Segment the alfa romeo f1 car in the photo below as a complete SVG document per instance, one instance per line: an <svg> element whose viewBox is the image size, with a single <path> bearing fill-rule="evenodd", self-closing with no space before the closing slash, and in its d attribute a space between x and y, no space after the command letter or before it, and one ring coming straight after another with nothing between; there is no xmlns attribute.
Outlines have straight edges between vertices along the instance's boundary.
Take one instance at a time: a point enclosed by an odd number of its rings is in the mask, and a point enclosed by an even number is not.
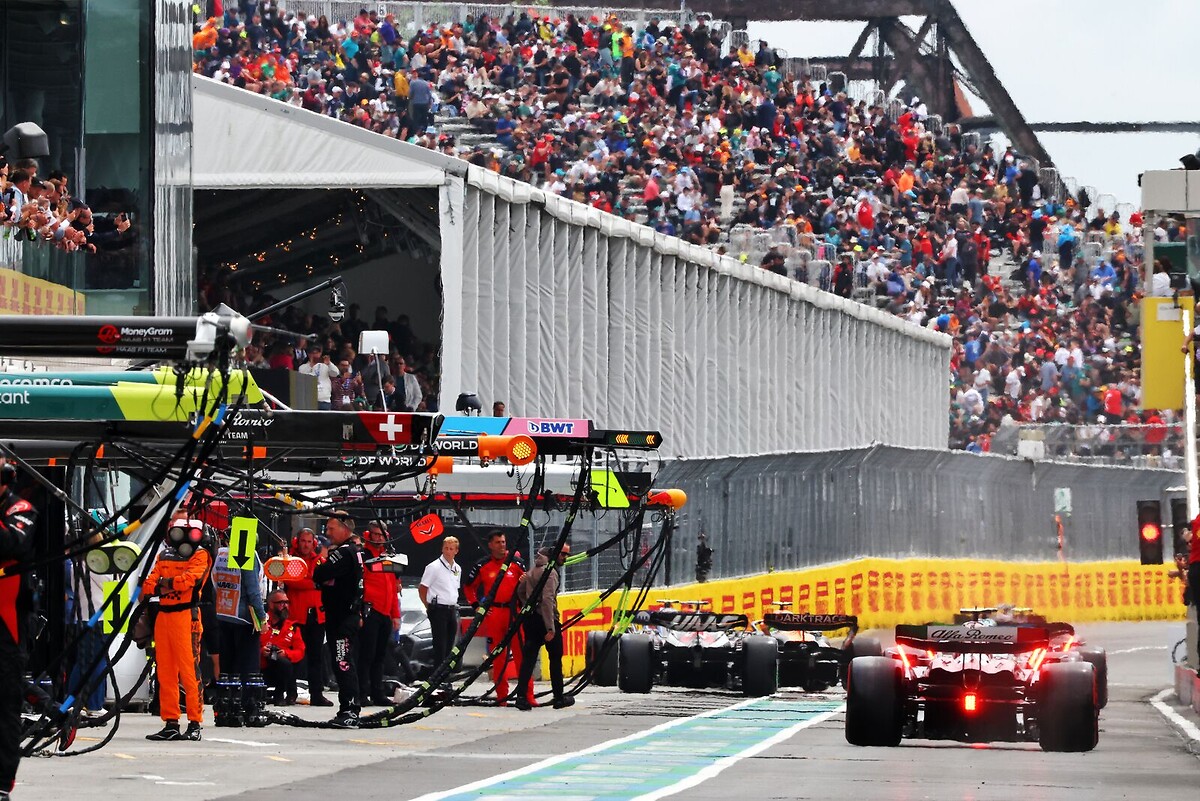
<svg viewBox="0 0 1200 801"><path fill-rule="evenodd" d="M621 636L618 645L617 667L618 685L623 692L648 693L656 683L690 687L719 687L742 691L749 696L763 696L773 694L778 688L778 647L775 639L764 635L747 633L749 622L744 614L720 614L702 610L703 602L688 602L687 606L696 611L683 611L671 608L639 613L635 618L634 630Z"/></svg>
<svg viewBox="0 0 1200 801"><path fill-rule="evenodd" d="M1096 674L1098 703L1101 709L1106 707L1108 698L1107 681L1108 677L1106 651L1102 646L1089 646L1082 637L1078 636L1073 626L1064 622L1048 621L1046 617L1035 613L1032 608L1004 605L1000 607L961 608L955 618L956 623L979 621L984 624L1028 626L1044 628L1049 632L1050 644L1045 662L1084 661L1092 664Z"/></svg>
<svg viewBox="0 0 1200 801"><path fill-rule="evenodd" d="M857 657L851 661L847 682L846 741L857 746L897 746L902 738L947 739L973 742L1036 740L1045 751L1089 751L1097 745L1099 708L1095 667L1087 661L1051 661L1051 631L1031 625L996 626L973 621L960 625L896 626L896 646L881 657Z"/></svg>
<svg viewBox="0 0 1200 801"><path fill-rule="evenodd" d="M764 615L758 628L777 641L779 650L779 684L791 687L798 686L809 692L820 692L843 682L846 669L853 656L883 655L883 651L878 641L868 637L857 638L858 620L854 615L798 613L786 611L774 611ZM836 645L827 640L826 633L840 629L850 629L841 645Z"/></svg>

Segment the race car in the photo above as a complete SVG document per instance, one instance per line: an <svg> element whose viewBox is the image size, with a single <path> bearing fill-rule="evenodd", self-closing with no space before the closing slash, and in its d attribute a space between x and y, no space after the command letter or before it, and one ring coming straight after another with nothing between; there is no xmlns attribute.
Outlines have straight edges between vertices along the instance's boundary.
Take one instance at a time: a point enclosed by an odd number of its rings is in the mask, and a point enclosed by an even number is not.
<svg viewBox="0 0 1200 801"><path fill-rule="evenodd" d="M1005 604L995 607L962 608L955 617L955 622L960 624L972 621L991 622L997 625L1011 625L1041 627L1047 629L1050 635L1050 647L1045 662L1074 661L1081 660L1092 664L1096 673L1098 699L1100 708L1106 708L1108 697L1106 650L1102 647L1088 645L1085 640L1077 635L1073 626L1064 622L1048 621L1046 617L1035 613L1032 608Z"/></svg>
<svg viewBox="0 0 1200 801"><path fill-rule="evenodd" d="M1028 625L997 626L993 621L975 620L962 625L938 624L896 627L896 646L880 657L855 657L848 670L845 736L849 744L861 746L897 746L903 738L947 739L971 742L1037 740L1044 751L1089 751L1097 745L1099 709L1095 668L1087 661L1049 661L1052 634L1047 628Z"/></svg>
<svg viewBox="0 0 1200 801"><path fill-rule="evenodd" d="M776 640L779 648L779 682L782 686L799 687L810 693L823 691L844 681L846 668L853 656L882 655L883 651L878 641L867 637L858 638L858 619L854 615L798 613L786 611L787 603L778 603L785 610L766 613L755 627ZM849 628L849 633L840 645L834 645L826 638L826 632Z"/></svg>
<svg viewBox="0 0 1200 801"><path fill-rule="evenodd" d="M618 686L623 692L648 693L656 683L690 687L718 687L741 691L750 696L768 696L778 689L778 647L775 638L748 632L749 620L745 614L719 614L703 610L708 601L690 601L677 610L673 601L658 610L641 612L635 617L633 630L621 636L617 651Z"/></svg>

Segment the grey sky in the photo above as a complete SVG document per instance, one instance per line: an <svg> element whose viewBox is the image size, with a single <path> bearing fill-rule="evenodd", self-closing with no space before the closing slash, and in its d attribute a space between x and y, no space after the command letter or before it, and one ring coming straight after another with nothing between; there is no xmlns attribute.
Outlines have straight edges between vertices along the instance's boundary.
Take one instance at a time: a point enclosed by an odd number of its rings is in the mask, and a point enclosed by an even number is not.
<svg viewBox="0 0 1200 801"><path fill-rule="evenodd" d="M956 7L1019 108L1030 121L1075 121L1178 120L1200 121L1200 46L1200 0L1092 0L1085 2L1022 0L957 0ZM1086 135L1056 134L1042 139L1061 171L1127 202L1138 203L1137 173L1149 168L1165 169L1178 166L1178 157L1200 147L1199 135ZM862 26L857 23L752 23L751 38L764 38L795 56L838 55L848 52Z"/></svg>

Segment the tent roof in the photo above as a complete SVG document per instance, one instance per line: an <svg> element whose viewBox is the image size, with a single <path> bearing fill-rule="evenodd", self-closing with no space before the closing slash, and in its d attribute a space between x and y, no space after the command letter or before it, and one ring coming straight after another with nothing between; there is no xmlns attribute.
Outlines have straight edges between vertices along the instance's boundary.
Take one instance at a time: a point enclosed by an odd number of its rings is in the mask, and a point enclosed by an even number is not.
<svg viewBox="0 0 1200 801"><path fill-rule="evenodd" d="M464 161L354 126L316 113L193 74L194 129L193 138L193 186L198 189L287 188L363 188L434 187L444 184L447 173L464 175L469 165Z"/></svg>

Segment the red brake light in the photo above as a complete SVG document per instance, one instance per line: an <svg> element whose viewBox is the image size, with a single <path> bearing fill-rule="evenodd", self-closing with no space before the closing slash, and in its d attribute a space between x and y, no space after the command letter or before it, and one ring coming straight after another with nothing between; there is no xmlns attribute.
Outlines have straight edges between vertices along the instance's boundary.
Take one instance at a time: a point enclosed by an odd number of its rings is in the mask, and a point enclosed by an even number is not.
<svg viewBox="0 0 1200 801"><path fill-rule="evenodd" d="M1030 661L1030 668L1035 671L1039 670L1047 652L1045 648L1039 648L1034 651Z"/></svg>
<svg viewBox="0 0 1200 801"><path fill-rule="evenodd" d="M965 712L975 712L977 709L977 697L975 693L966 693L963 698L963 707Z"/></svg>
<svg viewBox="0 0 1200 801"><path fill-rule="evenodd" d="M903 665L905 678L908 678L911 674L911 666L906 652L901 644L896 646Z"/></svg>

